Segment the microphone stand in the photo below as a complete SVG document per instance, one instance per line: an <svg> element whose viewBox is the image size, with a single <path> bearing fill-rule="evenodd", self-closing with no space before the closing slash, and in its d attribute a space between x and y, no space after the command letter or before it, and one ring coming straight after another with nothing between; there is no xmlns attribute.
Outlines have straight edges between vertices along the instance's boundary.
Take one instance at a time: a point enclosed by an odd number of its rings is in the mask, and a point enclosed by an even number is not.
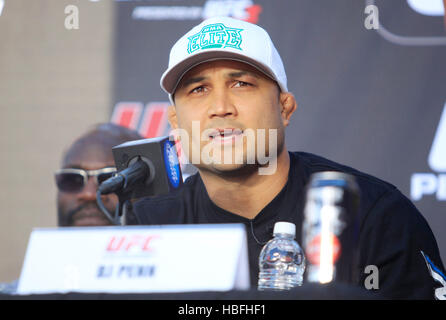
<svg viewBox="0 0 446 320"><path fill-rule="evenodd" d="M132 191L128 192L124 192L118 191L120 192L114 192L117 194L118 198L118 204L116 210L114 219L115 225L124 225L125 219L127 212L129 206L131 206L131 202L130 202Z"/></svg>
<svg viewBox="0 0 446 320"><path fill-rule="evenodd" d="M110 214L103 204L101 197L101 193L99 189L96 195L96 199L99 207L104 214L113 225L121 226L124 223L126 214L130 205L131 208L131 202L130 202L132 191L128 191L124 192L122 191L118 191L114 192L118 197L118 204L116 208L113 216Z"/></svg>
<svg viewBox="0 0 446 320"><path fill-rule="evenodd" d="M144 186L144 182L150 171L150 166L138 156L133 164L107 180L101 183L101 184L98 188L96 196L97 203L99 207L104 214L113 224L119 226L123 224L127 210L127 208L132 205L130 201L133 191L139 187ZM101 195L114 192L118 197L118 204L115 210L114 216L111 215L102 203Z"/></svg>

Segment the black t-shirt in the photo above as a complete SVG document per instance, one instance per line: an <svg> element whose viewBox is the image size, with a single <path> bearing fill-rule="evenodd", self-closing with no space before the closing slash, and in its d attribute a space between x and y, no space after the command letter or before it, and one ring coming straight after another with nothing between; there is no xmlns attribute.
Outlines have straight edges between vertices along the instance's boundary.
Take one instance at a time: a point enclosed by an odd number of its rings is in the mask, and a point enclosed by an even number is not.
<svg viewBox="0 0 446 320"><path fill-rule="evenodd" d="M172 193L158 197L142 199L134 204L133 213L127 220L128 224L156 225L171 224L236 223L246 224L250 269L251 285L256 288L258 277L258 258L263 245L272 238L273 225L278 221L287 221L296 224L296 239L300 244L305 196L305 187L312 173L323 171L341 171L355 176L361 191L361 198L359 214L360 227L359 250L360 254L358 267L360 274L357 285L364 287L364 282L369 274L364 272L367 265L377 265L379 274L379 289L382 294L390 298L433 299L435 289L446 285L446 277L436 241L428 224L413 204L392 185L374 177L315 155L301 152L290 152L290 169L287 183L277 196L252 219L248 219L224 210L211 201L199 173L189 177L182 188ZM444 282L433 280L432 270L444 278Z"/></svg>

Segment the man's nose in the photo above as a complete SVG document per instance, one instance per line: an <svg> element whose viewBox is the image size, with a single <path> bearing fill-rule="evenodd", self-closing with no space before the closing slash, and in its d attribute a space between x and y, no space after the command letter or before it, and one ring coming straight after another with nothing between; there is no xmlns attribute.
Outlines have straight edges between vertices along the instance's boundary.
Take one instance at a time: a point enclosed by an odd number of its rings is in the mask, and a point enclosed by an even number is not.
<svg viewBox="0 0 446 320"><path fill-rule="evenodd" d="M96 194L98 187L96 181L93 177L89 177L86 184L83 188L78 194L77 197L82 200L87 201L92 201L96 200Z"/></svg>
<svg viewBox="0 0 446 320"><path fill-rule="evenodd" d="M214 90L211 96L210 106L208 110L208 115L210 118L217 117L229 117L237 115L237 110L228 92L224 88L219 90Z"/></svg>

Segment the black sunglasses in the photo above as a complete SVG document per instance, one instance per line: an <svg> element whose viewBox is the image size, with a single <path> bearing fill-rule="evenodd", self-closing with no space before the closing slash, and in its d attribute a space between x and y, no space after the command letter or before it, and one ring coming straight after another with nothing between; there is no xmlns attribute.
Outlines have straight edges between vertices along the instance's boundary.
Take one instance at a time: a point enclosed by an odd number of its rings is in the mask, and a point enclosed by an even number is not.
<svg viewBox="0 0 446 320"><path fill-rule="evenodd" d="M61 169L55 172L55 178L57 186L60 191L67 192L73 192L71 193L79 192L83 189L88 182L88 177L95 177L97 185L100 185L104 181L111 177L117 172L115 167L107 167L102 169L92 170L86 170L74 168L69 168Z"/></svg>

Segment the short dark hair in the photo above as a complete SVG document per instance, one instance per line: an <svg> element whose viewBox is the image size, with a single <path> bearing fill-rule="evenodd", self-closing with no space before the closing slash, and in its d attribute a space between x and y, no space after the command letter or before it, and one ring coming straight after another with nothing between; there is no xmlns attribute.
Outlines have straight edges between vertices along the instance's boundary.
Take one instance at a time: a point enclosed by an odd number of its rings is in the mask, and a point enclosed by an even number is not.
<svg viewBox="0 0 446 320"><path fill-rule="evenodd" d="M74 141L66 152L63 158L63 163L70 156L72 151L76 149L77 146L80 146L86 143L96 145L104 148L111 151L113 147L128 141L144 139L137 131L112 123L100 123L92 126L92 128L85 133Z"/></svg>

